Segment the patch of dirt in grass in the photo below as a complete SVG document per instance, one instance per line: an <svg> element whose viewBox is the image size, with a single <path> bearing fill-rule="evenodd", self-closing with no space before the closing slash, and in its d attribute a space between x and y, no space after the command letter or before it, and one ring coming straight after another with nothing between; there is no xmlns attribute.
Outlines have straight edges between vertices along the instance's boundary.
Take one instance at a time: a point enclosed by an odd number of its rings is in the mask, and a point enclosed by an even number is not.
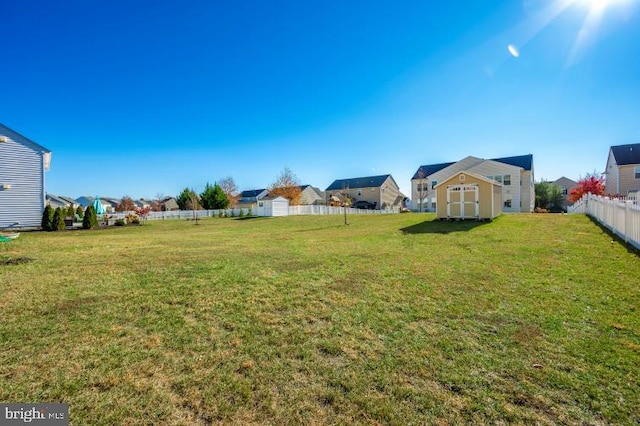
<svg viewBox="0 0 640 426"><path fill-rule="evenodd" d="M14 258L10 257L8 258L4 258L0 259L0 266L4 266L17 265L22 264L29 263L36 260L28 257L16 257Z"/></svg>
<svg viewBox="0 0 640 426"><path fill-rule="evenodd" d="M520 324L512 335L513 340L519 343L524 345L528 345L537 340L541 338L543 334L539 327L535 325L527 324Z"/></svg>
<svg viewBox="0 0 640 426"><path fill-rule="evenodd" d="M108 296L89 296L85 297L80 297L80 298L64 300L56 306L56 312L67 312L75 310L83 307L97 304L98 302L102 302L113 299L112 297Z"/></svg>

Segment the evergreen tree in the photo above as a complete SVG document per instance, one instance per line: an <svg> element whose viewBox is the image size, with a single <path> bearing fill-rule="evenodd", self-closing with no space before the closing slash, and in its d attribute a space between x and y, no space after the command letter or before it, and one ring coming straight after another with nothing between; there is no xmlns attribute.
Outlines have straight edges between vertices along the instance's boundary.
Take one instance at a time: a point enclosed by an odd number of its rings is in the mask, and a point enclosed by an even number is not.
<svg viewBox="0 0 640 426"><path fill-rule="evenodd" d="M208 210L212 210L225 209L229 206L229 200L227 196L221 187L217 183L212 186L207 182L204 192L200 195L203 207Z"/></svg>
<svg viewBox="0 0 640 426"><path fill-rule="evenodd" d="M70 204L67 208L65 213L66 217L68 217L73 218L74 216L75 211L73 207L74 206Z"/></svg>
<svg viewBox="0 0 640 426"><path fill-rule="evenodd" d="M58 207L60 208L56 208L54 213L52 225L52 230L55 231L62 231L66 229L64 218L65 213L62 208Z"/></svg>
<svg viewBox="0 0 640 426"><path fill-rule="evenodd" d="M84 213L83 222L83 228L86 229L90 229L96 227L98 222L97 221L97 217L96 212L93 206L89 205L86 209Z"/></svg>
<svg viewBox="0 0 640 426"><path fill-rule="evenodd" d="M75 213L78 217L83 218L84 216L84 212L81 206L78 206L76 209Z"/></svg>
<svg viewBox="0 0 640 426"><path fill-rule="evenodd" d="M43 214L41 224L42 230L47 231L51 231L53 230L53 226L54 210L49 204L47 204L43 212Z"/></svg>
<svg viewBox="0 0 640 426"><path fill-rule="evenodd" d="M193 207L194 201L199 202L198 197L192 189L186 188L177 196L176 200L180 210L185 210L198 209Z"/></svg>

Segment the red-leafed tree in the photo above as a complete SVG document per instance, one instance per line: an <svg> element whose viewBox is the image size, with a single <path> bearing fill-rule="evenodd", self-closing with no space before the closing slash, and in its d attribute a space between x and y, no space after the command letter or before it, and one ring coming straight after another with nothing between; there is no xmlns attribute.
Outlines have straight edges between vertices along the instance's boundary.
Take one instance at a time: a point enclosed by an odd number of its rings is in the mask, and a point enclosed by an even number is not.
<svg viewBox="0 0 640 426"><path fill-rule="evenodd" d="M135 210L136 206L136 205L132 198L128 196L124 196L121 200L121 202L117 205L115 210L118 212L133 211Z"/></svg>
<svg viewBox="0 0 640 426"><path fill-rule="evenodd" d="M604 177L600 175L593 173L595 174L587 174L587 176L578 180L576 187L571 190L568 198L571 203L573 203L581 199L584 194L590 193L593 195L603 195L605 191Z"/></svg>
<svg viewBox="0 0 640 426"><path fill-rule="evenodd" d="M135 213L142 219L143 223L145 223L149 215L152 210L152 206L146 206L142 207L136 207L135 209Z"/></svg>

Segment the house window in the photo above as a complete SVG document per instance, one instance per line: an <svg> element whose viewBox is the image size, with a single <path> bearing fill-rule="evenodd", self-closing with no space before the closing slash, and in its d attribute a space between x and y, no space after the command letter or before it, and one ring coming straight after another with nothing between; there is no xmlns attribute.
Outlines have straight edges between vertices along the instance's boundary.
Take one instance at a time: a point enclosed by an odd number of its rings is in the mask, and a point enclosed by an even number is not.
<svg viewBox="0 0 640 426"><path fill-rule="evenodd" d="M503 182L502 176L494 176L494 180L500 183L504 183Z"/></svg>
<svg viewBox="0 0 640 426"><path fill-rule="evenodd" d="M487 179L494 180L494 176L489 175L485 177L487 177Z"/></svg>
<svg viewBox="0 0 640 426"><path fill-rule="evenodd" d="M635 179L640 179L640 165L639 167L635 167L634 170L634 175Z"/></svg>
<svg viewBox="0 0 640 426"><path fill-rule="evenodd" d="M512 200L510 199L506 199L504 202L504 207L507 208L511 208L512 206Z"/></svg>
<svg viewBox="0 0 640 426"><path fill-rule="evenodd" d="M568 189L566 188L562 188L562 195L564 196L568 195Z"/></svg>
<svg viewBox="0 0 640 426"><path fill-rule="evenodd" d="M434 187L437 186L438 182L437 180L433 180L431 183L431 189L432 189L436 188Z"/></svg>
<svg viewBox="0 0 640 426"><path fill-rule="evenodd" d="M511 185L511 176L509 175L504 175L503 180L503 184L506 185Z"/></svg>

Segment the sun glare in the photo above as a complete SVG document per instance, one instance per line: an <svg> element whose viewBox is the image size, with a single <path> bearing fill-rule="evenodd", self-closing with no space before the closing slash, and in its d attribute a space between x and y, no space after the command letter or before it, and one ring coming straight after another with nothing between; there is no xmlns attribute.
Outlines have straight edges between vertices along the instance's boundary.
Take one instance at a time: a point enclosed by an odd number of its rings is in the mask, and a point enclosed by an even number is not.
<svg viewBox="0 0 640 426"><path fill-rule="evenodd" d="M567 61L566 66L572 66L579 58L581 51L589 42L595 38L602 20L605 11L608 7L623 3L629 0L574 0L575 3L580 4L588 8L588 13L582 26L576 37Z"/></svg>

